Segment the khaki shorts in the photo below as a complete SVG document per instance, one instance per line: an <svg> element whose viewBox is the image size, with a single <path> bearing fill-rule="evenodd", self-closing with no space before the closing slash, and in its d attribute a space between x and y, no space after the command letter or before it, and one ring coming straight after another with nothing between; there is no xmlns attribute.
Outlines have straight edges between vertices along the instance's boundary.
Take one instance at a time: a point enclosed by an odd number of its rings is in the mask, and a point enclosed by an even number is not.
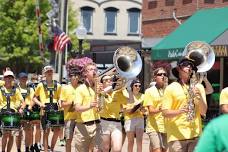
<svg viewBox="0 0 228 152"><path fill-rule="evenodd" d="M190 139L182 140L172 141L168 143L169 152L193 152L198 141L198 138L192 138L194 139Z"/></svg>
<svg viewBox="0 0 228 152"><path fill-rule="evenodd" d="M65 126L64 135L67 140L68 139L72 139L73 137L75 127L76 123L75 120L67 120L66 119L65 124L64 128Z"/></svg>
<svg viewBox="0 0 228 152"><path fill-rule="evenodd" d="M101 147L102 137L101 138L102 132L100 123L95 123L95 122L93 123L86 124L80 123L76 123L75 132L75 142L76 152L88 152L90 147L92 146L97 149L100 149L101 151Z"/></svg>
<svg viewBox="0 0 228 152"><path fill-rule="evenodd" d="M21 129L19 130L8 130L2 129L1 132L2 130L2 135L9 134L13 136L18 136L20 131L21 131Z"/></svg>
<svg viewBox="0 0 228 152"><path fill-rule="evenodd" d="M113 132L117 130L118 131L122 132L122 127L121 122L109 121L101 119L102 133L104 134L108 134L109 135Z"/></svg>
<svg viewBox="0 0 228 152"><path fill-rule="evenodd" d="M147 133L149 137L150 141L150 145L153 150L156 149L160 148L167 149L167 135L165 133L155 132L156 131Z"/></svg>
<svg viewBox="0 0 228 152"><path fill-rule="evenodd" d="M125 122L124 127L126 132L133 131L135 132L137 127L137 129L140 129L144 130L144 118L133 118L129 120L125 120Z"/></svg>

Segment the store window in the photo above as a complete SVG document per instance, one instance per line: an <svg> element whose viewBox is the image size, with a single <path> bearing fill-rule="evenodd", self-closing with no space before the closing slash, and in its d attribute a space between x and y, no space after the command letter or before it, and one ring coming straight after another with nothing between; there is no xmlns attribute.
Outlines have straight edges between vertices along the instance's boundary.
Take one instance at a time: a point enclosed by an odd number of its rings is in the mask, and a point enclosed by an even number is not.
<svg viewBox="0 0 228 152"><path fill-rule="evenodd" d="M110 8L106 8L105 11L105 34L116 34L117 31L116 30L117 26L116 28L117 24L117 15L118 9L117 9L113 7L108 7Z"/></svg>
<svg viewBox="0 0 228 152"><path fill-rule="evenodd" d="M81 17L82 15L83 24L87 31L87 33L92 33L92 28L93 18L93 14L94 8L90 7L82 7L81 10Z"/></svg>
<svg viewBox="0 0 228 152"><path fill-rule="evenodd" d="M140 29L140 9L136 8L130 8L132 9L128 9L128 34L134 34L139 35Z"/></svg>

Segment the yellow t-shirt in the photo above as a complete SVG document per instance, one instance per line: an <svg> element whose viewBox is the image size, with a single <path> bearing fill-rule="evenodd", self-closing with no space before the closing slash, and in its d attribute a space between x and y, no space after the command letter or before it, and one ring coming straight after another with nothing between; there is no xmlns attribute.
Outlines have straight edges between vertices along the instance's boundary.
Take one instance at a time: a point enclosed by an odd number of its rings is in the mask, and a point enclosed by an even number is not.
<svg viewBox="0 0 228 152"><path fill-rule="evenodd" d="M126 102L125 103L123 106L124 110L125 108L127 109L131 109L137 104L142 103L143 105L144 95L144 94L139 93L137 96L133 95L135 103L134 101L134 103L130 103ZM124 114L124 118L125 120L129 120L133 118L143 118L143 115L141 111L137 110L135 112L131 114L126 112Z"/></svg>
<svg viewBox="0 0 228 152"><path fill-rule="evenodd" d="M34 96L34 90L31 88L29 88L29 94L25 97L25 101L26 105L30 105ZM27 89L19 88L19 89L21 93L22 94L24 93L27 94ZM22 95L22 96L23 96L24 95Z"/></svg>
<svg viewBox="0 0 228 152"><path fill-rule="evenodd" d="M173 141L180 140L191 139L195 137L199 137L202 131L201 117L199 109L199 102L201 101L196 101L199 99L194 98L195 104L195 113L196 113L195 117L196 118L191 121L187 121L187 115L186 113L180 114L172 118L165 118L165 126L167 134L167 138L168 142ZM177 82L173 82L165 89L164 96L162 103L162 109L174 110L178 110L186 106L187 104L187 88L181 85ZM202 84L197 84L196 86L200 91L205 101L206 101L206 97L204 88Z"/></svg>
<svg viewBox="0 0 228 152"><path fill-rule="evenodd" d="M227 87L223 89L222 90L220 96L220 105L227 104L228 104L228 87Z"/></svg>
<svg viewBox="0 0 228 152"><path fill-rule="evenodd" d="M120 119L120 115L119 115L121 108L121 104L125 103L126 101L125 102L125 97L123 95L122 91L118 90L119 91L115 91L109 94L106 94L105 98L104 96L104 105L103 109L100 113L100 116L104 118L112 118L121 120Z"/></svg>
<svg viewBox="0 0 228 152"><path fill-rule="evenodd" d="M144 104L143 106L147 107L151 106L155 109L159 109L160 106L161 108L162 103L162 99L163 95L159 93L159 91L156 86L153 86L153 87L146 89L145 94L144 100ZM164 118L162 114L162 112L158 112L160 113L153 114L149 114L147 118L146 128L146 132L151 132L155 131L158 132L165 133L164 124Z"/></svg>
<svg viewBox="0 0 228 152"><path fill-rule="evenodd" d="M76 95L75 104L78 104L84 106L89 105L91 101L93 101L95 97L95 93L93 89L92 88L87 86L84 84L80 85L76 90ZM81 123L95 120L100 119L100 116L96 109L97 108L92 108L88 110L83 112L79 112L78 116L76 120L76 122L77 122Z"/></svg>
<svg viewBox="0 0 228 152"><path fill-rule="evenodd" d="M75 100L76 96L76 88L75 88L70 84L68 85L64 85L66 86L62 87L61 95L60 96L60 100L64 102L71 102ZM75 120L77 117L77 113L74 109L74 105L70 105L64 108L64 120Z"/></svg>
<svg viewBox="0 0 228 152"><path fill-rule="evenodd" d="M44 88L43 83L39 83L35 90L34 96L35 94L35 96L39 96L41 104L42 103L50 103L49 93L51 93ZM57 85L56 91L53 91L53 103L57 103L59 99L61 91L61 86L58 82ZM54 83L52 87L54 88Z"/></svg>
<svg viewBox="0 0 228 152"><path fill-rule="evenodd" d="M16 88L15 93L11 96L10 97L10 108L16 110L16 111L20 108L21 104L21 103L23 100L23 98L18 88ZM0 91L0 109L5 109L7 108L6 104L7 106L7 101L6 97L2 94L2 91ZM7 89L3 86L2 88L5 92L6 93L11 93L12 91L12 89L9 90Z"/></svg>

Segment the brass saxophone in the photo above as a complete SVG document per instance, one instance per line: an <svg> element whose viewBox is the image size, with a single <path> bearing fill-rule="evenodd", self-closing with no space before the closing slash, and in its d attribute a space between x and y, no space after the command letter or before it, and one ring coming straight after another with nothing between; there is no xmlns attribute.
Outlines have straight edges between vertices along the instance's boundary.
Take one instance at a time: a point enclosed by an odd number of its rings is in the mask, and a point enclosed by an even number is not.
<svg viewBox="0 0 228 152"><path fill-rule="evenodd" d="M190 84L188 90L188 94L189 94L188 98L187 109L188 113L187 111L187 121L193 121L193 120L195 117L196 112L195 109L195 105L194 101L195 95L193 91L194 88L197 83L197 80L196 75L194 70L192 76L190 79Z"/></svg>
<svg viewBox="0 0 228 152"><path fill-rule="evenodd" d="M99 91L98 89L99 81L98 77L96 77L94 83L95 98L95 101L97 101L97 110L98 112L102 111L102 110L104 106L105 98L105 97L101 92L99 87Z"/></svg>

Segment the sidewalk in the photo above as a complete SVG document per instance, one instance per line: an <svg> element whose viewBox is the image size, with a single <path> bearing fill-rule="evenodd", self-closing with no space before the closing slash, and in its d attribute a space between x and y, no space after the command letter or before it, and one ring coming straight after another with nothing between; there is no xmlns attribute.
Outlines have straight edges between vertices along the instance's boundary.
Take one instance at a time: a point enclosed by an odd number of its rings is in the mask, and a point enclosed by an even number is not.
<svg viewBox="0 0 228 152"><path fill-rule="evenodd" d="M145 152L149 152L149 140L148 136L144 133L143 140L143 144L142 148L143 147L142 151ZM56 145L55 148L55 152L63 152L65 151L65 147L64 146L60 146L59 144L59 140L58 140ZM123 144L122 152L127 152L127 139L125 139L124 146ZM13 144L12 152L17 152L17 150L16 145L14 140L14 146ZM22 152L24 152L25 147L24 142L24 141L23 139L21 148ZM2 149L2 138L0 138L0 152ZM137 151L136 146L136 142L135 140L134 148L134 152L136 152ZM76 151L74 149L74 142L73 140L72 147L72 152ZM49 144L52 136L52 132L49 137ZM22 137L24 138L24 136ZM15 138L14 139L15 141Z"/></svg>

